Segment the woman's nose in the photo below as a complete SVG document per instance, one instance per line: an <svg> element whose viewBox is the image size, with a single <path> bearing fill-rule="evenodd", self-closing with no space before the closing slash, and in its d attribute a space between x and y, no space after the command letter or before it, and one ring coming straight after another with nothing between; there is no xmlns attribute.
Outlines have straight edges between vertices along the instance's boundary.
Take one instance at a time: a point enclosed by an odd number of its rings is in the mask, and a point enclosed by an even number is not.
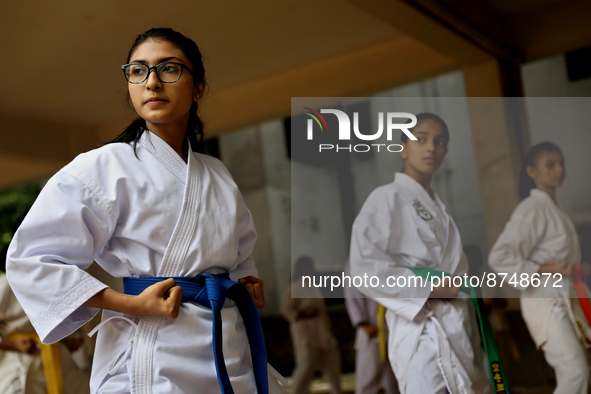
<svg viewBox="0 0 591 394"><path fill-rule="evenodd" d="M435 141L433 140L428 140L425 145L428 151L434 151L435 149Z"/></svg>
<svg viewBox="0 0 591 394"><path fill-rule="evenodd" d="M150 71L149 69L149 74L146 83L146 88L150 90L157 90L161 88L162 87L162 83L158 77L156 70L152 69Z"/></svg>

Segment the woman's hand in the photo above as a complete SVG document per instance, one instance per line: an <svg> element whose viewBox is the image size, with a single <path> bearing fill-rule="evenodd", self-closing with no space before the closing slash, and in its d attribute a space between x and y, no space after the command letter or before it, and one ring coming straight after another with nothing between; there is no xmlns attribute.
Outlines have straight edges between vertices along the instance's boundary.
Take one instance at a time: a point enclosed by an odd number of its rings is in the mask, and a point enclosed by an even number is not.
<svg viewBox="0 0 591 394"><path fill-rule="evenodd" d="M434 286L429 298L433 298L445 300L451 300L455 299L459 295L460 287L453 286L452 282L453 280L453 276L451 276L448 281L447 276L438 286Z"/></svg>
<svg viewBox="0 0 591 394"><path fill-rule="evenodd" d="M134 315L141 316L155 316L172 318L174 319L178 317L180 306L182 300L183 290L181 286L176 286L174 278L170 278L147 287L140 295L136 296L134 301L136 312Z"/></svg>
<svg viewBox="0 0 591 394"><path fill-rule="evenodd" d="M59 342L62 342L68 349L72 353L78 350L83 343L83 338L79 336L71 336L63 339Z"/></svg>
<svg viewBox="0 0 591 394"><path fill-rule="evenodd" d="M237 280L241 283L245 285L251 296L254 302L257 309L262 309L265 305L264 293L263 288L263 281L260 279L252 276L248 276Z"/></svg>
<svg viewBox="0 0 591 394"><path fill-rule="evenodd" d="M565 277L570 277L572 269L572 265L566 261L562 261L558 263L550 263L544 264L540 266L539 273L546 273L555 274L557 273Z"/></svg>
<svg viewBox="0 0 591 394"><path fill-rule="evenodd" d="M297 314L297 316L296 320L305 319L314 318L320 315L320 311L316 309L307 309L303 311L302 311Z"/></svg>
<svg viewBox="0 0 591 394"><path fill-rule="evenodd" d="M35 353L37 349L35 340L31 338L20 338L12 340L4 340L0 342L0 349L4 350L20 352L21 353L31 354Z"/></svg>
<svg viewBox="0 0 591 394"><path fill-rule="evenodd" d="M582 271L585 276L587 276L591 275L591 264L586 262L582 262L580 263Z"/></svg>
<svg viewBox="0 0 591 394"><path fill-rule="evenodd" d="M372 338L378 335L379 330L377 326L369 324L370 323L361 323L357 326L363 329L365 331L369 338Z"/></svg>
<svg viewBox="0 0 591 394"><path fill-rule="evenodd" d="M123 313L134 316L154 316L174 318L178 317L183 291L182 287L176 285L174 279L170 278L147 287L141 294L136 296L123 294L109 288L104 289L87 300L83 305L90 307L110 310Z"/></svg>

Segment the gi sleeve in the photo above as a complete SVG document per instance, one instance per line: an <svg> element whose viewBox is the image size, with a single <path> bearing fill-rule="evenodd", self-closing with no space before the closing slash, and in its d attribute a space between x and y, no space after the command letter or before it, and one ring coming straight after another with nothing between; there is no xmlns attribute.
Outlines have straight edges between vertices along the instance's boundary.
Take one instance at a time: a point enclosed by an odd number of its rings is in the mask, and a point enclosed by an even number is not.
<svg viewBox="0 0 591 394"><path fill-rule="evenodd" d="M545 228L543 220L544 213L532 206L522 205L517 207L503 231L495 243L489 254L488 265L498 273L506 273L509 279L515 273L518 277L522 273L526 273L530 276L539 270L540 264L531 260L530 257L542 238ZM517 286L517 290L526 291L525 287Z"/></svg>
<svg viewBox="0 0 591 394"><path fill-rule="evenodd" d="M427 301L431 293L430 286L408 286L404 287L388 286L386 280L390 277L406 277L407 284L410 277L414 277L413 271L405 267L416 266L414 262L407 261L402 251L404 243L413 247L421 247L421 240L417 240L414 221L402 207L397 207L393 199L388 199L386 193L382 193L377 188L368 198L354 222L352 230L350 255L352 276L368 277L375 276L380 279L379 285L374 287L369 284L369 279L363 286L358 288L360 292L373 299L399 315L410 321L415 319Z"/></svg>
<svg viewBox="0 0 591 394"><path fill-rule="evenodd" d="M237 201L238 206L237 211L237 226L236 230L239 235L239 240L237 258L237 267L229 273L232 280L237 280L249 276L258 277L258 271L256 267L254 259L251 255L253 251L255 243L256 243L257 235L252 216L245 203L240 192L238 190Z"/></svg>
<svg viewBox="0 0 591 394"><path fill-rule="evenodd" d="M101 250L110 238L116 225L116 219L106 202L101 197L100 191L90 186L77 177L62 170L47 183L16 233L9 247L7 261L7 275L10 285L41 339L45 343L53 343L71 334L97 314L99 309L82 306L89 298L108 287L83 270L91 265L97 252Z"/></svg>

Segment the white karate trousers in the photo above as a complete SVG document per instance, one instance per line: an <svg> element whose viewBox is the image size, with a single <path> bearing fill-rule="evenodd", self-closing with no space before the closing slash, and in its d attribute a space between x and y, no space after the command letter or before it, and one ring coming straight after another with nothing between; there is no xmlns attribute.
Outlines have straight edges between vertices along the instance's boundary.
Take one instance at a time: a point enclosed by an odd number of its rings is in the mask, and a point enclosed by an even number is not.
<svg viewBox="0 0 591 394"><path fill-rule="evenodd" d="M365 340L360 343L356 350L356 360L355 375L356 385L355 394L377 394L382 385L386 394L399 394L398 384L387 357L385 363L380 362L380 358L379 339L376 337L372 338L368 338L363 328L357 328L358 331L357 336L363 335Z"/></svg>
<svg viewBox="0 0 591 394"><path fill-rule="evenodd" d="M588 394L590 369L588 358L590 352L585 348L578 337L570 320L564 305L560 303L556 304L552 312L549 323L548 341L542 347L547 363L554 369L556 376L557 386L553 394ZM572 300L574 303L578 300Z"/></svg>
<svg viewBox="0 0 591 394"><path fill-rule="evenodd" d="M411 358L407 370L407 375L406 390L400 389L401 393L412 394L424 393L435 394L450 394L442 370L441 362L446 362L441 360L440 351L438 353L438 348L447 348L449 352L449 344L438 343L437 327L433 321L428 321L422 331L416 351ZM460 367L461 363L453 351L449 353L451 364L450 371L453 371L454 379L457 386L458 393L474 394L475 393L470 387L471 383L464 369ZM488 385L485 391L488 392Z"/></svg>

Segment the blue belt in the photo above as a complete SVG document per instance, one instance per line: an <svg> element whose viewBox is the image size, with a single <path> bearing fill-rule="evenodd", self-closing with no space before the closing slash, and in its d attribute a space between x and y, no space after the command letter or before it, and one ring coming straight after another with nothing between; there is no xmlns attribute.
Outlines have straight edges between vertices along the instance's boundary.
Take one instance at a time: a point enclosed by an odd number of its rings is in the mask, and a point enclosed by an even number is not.
<svg viewBox="0 0 591 394"><path fill-rule="evenodd" d="M268 394L267 363L263 334L258 312L249 292L244 285L238 282L231 281L228 274L216 275L203 273L193 277L172 277L178 286L183 288L182 302L194 302L212 310L213 324L213 346L217 375L222 394L234 394L223 358L223 347L221 317L221 313L226 297L234 300L243 319L250 345L254 372L257 389L259 394ZM169 277L129 277L124 279L124 294L139 295L144 289Z"/></svg>

